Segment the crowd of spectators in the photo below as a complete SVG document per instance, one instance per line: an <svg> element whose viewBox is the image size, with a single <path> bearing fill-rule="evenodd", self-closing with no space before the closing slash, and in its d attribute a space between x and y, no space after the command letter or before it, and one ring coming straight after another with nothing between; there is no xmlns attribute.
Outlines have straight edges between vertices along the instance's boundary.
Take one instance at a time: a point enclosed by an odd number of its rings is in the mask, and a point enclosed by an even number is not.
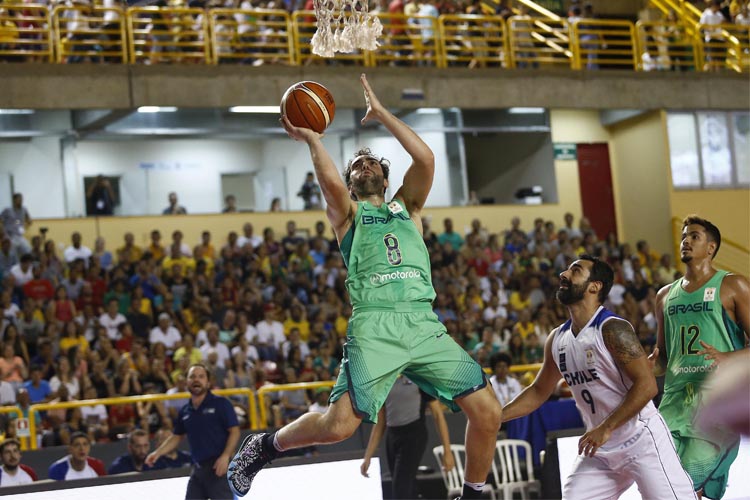
<svg viewBox="0 0 750 500"><path fill-rule="evenodd" d="M177 230L164 245L159 229L152 231L150 244L138 247L131 233L124 233L122 245L109 250L101 239L89 250L78 233L72 233L70 245L58 256L56 242L33 237L29 251L16 259L13 247L0 251L2 321L0 404L18 404L25 416L36 419L42 445L70 445L74 434L82 433L93 441L116 440L140 428L151 435L171 428L172 420L185 400L51 410L42 415L28 415L29 404L143 394L184 392L187 366L201 360L211 368L217 388L247 387L256 389L269 384L335 380L351 311L345 287L347 272L327 225L319 221L308 235L290 220L281 239L268 227L257 237L250 222L215 245L208 230L192 249ZM530 228L522 228L518 218L513 218L507 230L491 234L475 219L467 232L455 230L450 219L444 219L441 233L432 229L429 220L424 219L424 238L430 254L437 297L433 308L451 336L487 369L492 355L502 351L515 365L541 362L546 335L565 319L565 311L554 299L559 274L580 253L590 253L611 262L617 279L606 304L633 324L645 346L652 347L655 340L655 319L652 306L656 288L673 280L676 273L668 254L656 255L645 241L619 244L614 233L599 241L585 217L575 224L573 215L565 214L563 226L538 218ZM324 411L327 392L287 391L260 403L268 405L268 426L279 426L314 407ZM242 396L233 399L240 421L248 423L248 403ZM15 436L13 421L5 425L6 437Z"/></svg>

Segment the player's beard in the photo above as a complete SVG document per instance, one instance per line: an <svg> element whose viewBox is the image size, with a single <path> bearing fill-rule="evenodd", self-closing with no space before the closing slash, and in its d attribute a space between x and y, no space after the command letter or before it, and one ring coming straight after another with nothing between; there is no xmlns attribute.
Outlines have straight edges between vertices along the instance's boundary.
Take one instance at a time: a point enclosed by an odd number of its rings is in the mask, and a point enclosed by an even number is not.
<svg viewBox="0 0 750 500"><path fill-rule="evenodd" d="M208 391L208 387L200 384L195 385L195 386L191 384L188 388L188 390L192 396L200 396L204 394Z"/></svg>
<svg viewBox="0 0 750 500"><path fill-rule="evenodd" d="M686 255L681 256L681 262L686 264L692 261L693 257L693 256L689 254L684 254Z"/></svg>
<svg viewBox="0 0 750 500"><path fill-rule="evenodd" d="M10 472L17 470L19 465L18 463L14 464L5 464L4 463L3 468Z"/></svg>
<svg viewBox="0 0 750 500"><path fill-rule="evenodd" d="M356 183L353 184L353 190L358 199L362 199L372 195L382 195L384 192L384 179L382 175L378 175L373 172L371 176L359 179Z"/></svg>
<svg viewBox="0 0 750 500"><path fill-rule="evenodd" d="M580 301L583 299L588 281L580 285L576 285L571 282L569 282L568 288L559 288L556 292L556 297L559 302L564 305L570 305Z"/></svg>

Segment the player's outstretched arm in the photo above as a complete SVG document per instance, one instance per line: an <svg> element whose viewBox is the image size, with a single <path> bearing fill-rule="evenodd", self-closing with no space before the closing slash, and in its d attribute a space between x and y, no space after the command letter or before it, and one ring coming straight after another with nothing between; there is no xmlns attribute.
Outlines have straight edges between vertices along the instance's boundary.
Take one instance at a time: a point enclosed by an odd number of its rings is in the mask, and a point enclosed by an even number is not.
<svg viewBox="0 0 750 500"><path fill-rule="evenodd" d="M559 329L555 329L548 337L545 344L543 365L532 384L524 389L520 394L509 403L503 407L502 416L502 421L504 422L527 415L543 404L552 394L558 382L562 376L554 360L551 347L553 340Z"/></svg>
<svg viewBox="0 0 750 500"><path fill-rule="evenodd" d="M670 285L666 285L660 289L655 298L654 311L657 324L657 343L658 353L653 370L654 376L661 376L665 373L667 365L667 354L665 338L664 321L664 302L669 291Z"/></svg>
<svg viewBox="0 0 750 500"><path fill-rule="evenodd" d="M318 182L327 204L327 216L332 225L339 241L347 231L356 212L356 205L352 200L350 194L339 173L334 162L321 142L322 135L310 129L293 126L286 117L282 116L280 121L288 134L293 140L307 142Z"/></svg>
<svg viewBox="0 0 750 500"><path fill-rule="evenodd" d="M407 125L382 105L370 86L366 77L363 73L360 78L363 87L368 108L365 116L362 120L363 124L371 120L376 120L383 124L386 128L401 144L412 159L412 164L405 173L403 185L394 197L403 200L409 213L414 217L423 208L432 185L434 174L434 154L427 144Z"/></svg>
<svg viewBox="0 0 750 500"><path fill-rule="evenodd" d="M618 319L613 319L606 322L602 328L602 336L605 344L618 366L633 383L620 405L600 424L583 435L579 441L579 453L588 456L593 456L599 447L606 443L610 437L612 432L632 418L657 394L658 390L653 371L639 340L632 327L628 322Z"/></svg>

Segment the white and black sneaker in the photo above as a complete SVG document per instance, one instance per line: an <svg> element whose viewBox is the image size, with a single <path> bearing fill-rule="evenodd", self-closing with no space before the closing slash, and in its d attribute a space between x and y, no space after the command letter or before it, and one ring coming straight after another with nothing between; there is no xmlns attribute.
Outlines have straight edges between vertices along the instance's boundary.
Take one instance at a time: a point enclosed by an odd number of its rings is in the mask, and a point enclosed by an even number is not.
<svg viewBox="0 0 750 500"><path fill-rule="evenodd" d="M242 497L248 493L251 487L253 480L257 474L266 464L270 463L273 457L268 452L264 450L263 440L267 433L260 433L258 434L249 434L243 441L238 451L229 464L227 473L227 477L230 488L235 495Z"/></svg>

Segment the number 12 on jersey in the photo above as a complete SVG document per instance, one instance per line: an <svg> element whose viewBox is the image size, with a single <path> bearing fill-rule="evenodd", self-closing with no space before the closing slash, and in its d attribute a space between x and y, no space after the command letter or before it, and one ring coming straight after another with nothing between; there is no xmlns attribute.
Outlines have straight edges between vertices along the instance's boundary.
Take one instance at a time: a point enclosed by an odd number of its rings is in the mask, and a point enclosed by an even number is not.
<svg viewBox="0 0 750 500"><path fill-rule="evenodd" d="M695 345L698 339L700 331L699 327L696 325L691 325L687 327L681 325L680 329L681 351L682 355L694 355L698 354L699 350Z"/></svg>
<svg viewBox="0 0 750 500"><path fill-rule="evenodd" d="M402 261L402 257L398 239L393 233L388 233L383 236L383 241L386 248L386 255L388 262L392 265L399 265Z"/></svg>

